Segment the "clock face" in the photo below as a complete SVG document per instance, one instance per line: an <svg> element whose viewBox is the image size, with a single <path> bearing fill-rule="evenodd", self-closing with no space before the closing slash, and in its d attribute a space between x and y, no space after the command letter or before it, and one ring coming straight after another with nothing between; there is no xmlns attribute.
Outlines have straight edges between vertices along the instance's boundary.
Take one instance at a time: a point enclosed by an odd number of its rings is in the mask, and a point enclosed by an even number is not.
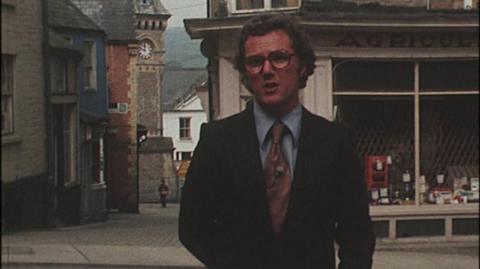
<svg viewBox="0 0 480 269"><path fill-rule="evenodd" d="M141 42L139 50L139 56L144 59L148 59L152 56L153 50L153 45L146 41L142 41L144 42Z"/></svg>

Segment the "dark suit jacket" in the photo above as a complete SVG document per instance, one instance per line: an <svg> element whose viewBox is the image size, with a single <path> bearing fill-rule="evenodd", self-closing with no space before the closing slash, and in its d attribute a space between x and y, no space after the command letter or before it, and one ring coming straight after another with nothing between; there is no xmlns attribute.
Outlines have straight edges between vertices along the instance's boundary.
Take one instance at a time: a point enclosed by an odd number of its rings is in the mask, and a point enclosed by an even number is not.
<svg viewBox="0 0 480 269"><path fill-rule="evenodd" d="M252 106L249 106L245 111L225 119L202 125L201 135L188 172L182 194L179 224L179 238L188 250L209 268L276 269L304 269L313 268L330 269L335 268L335 258L334 239L339 244L339 269L371 268L375 239L372 229L364 180L361 166L354 147L346 132L334 124L304 109L298 152L287 215L281 234L276 237L271 226Z"/></svg>

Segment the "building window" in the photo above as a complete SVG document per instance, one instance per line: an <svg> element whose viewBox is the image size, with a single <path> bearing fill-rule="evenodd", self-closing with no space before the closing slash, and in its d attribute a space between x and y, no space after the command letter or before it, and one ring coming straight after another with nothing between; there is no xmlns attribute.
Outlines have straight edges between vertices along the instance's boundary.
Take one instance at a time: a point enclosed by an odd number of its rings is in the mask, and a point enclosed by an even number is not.
<svg viewBox="0 0 480 269"><path fill-rule="evenodd" d="M299 5L299 0L235 0L235 6L237 11L252 10L268 9L275 8L273 9L284 8L289 8L298 7Z"/></svg>
<svg viewBox="0 0 480 269"><path fill-rule="evenodd" d="M84 44L84 58L85 88L91 90L95 90L97 86L96 87L97 82L96 73L96 43L93 41L85 41Z"/></svg>
<svg viewBox="0 0 480 269"><path fill-rule="evenodd" d="M104 183L104 168L103 161L104 163L103 146L103 140L102 138L100 139L92 142L92 165L91 167L93 183Z"/></svg>
<svg viewBox="0 0 480 269"><path fill-rule="evenodd" d="M54 57L51 62L52 70L51 79L52 91L55 92L67 92L68 90L68 62L66 59L58 57Z"/></svg>
<svg viewBox="0 0 480 269"><path fill-rule="evenodd" d="M180 139L191 139L191 118L183 118L183 117L179 119L180 129Z"/></svg>
<svg viewBox="0 0 480 269"><path fill-rule="evenodd" d="M192 156L191 152L181 152L181 160L191 160L191 154Z"/></svg>
<svg viewBox="0 0 480 269"><path fill-rule="evenodd" d="M53 105L53 111L54 145L53 143L54 153L55 176L57 184L70 184L76 180L76 135L76 124L75 126L76 118L75 107L68 105Z"/></svg>
<svg viewBox="0 0 480 269"><path fill-rule="evenodd" d="M62 115L64 123L63 124L63 135L64 147L65 173L66 183L75 181L76 165L75 166L76 158L74 157L75 153L75 120L74 107L64 105L64 114Z"/></svg>
<svg viewBox="0 0 480 269"><path fill-rule="evenodd" d="M177 153L176 151L176 156L175 156L177 161L190 160L191 160L192 154L192 152L184 152L178 151Z"/></svg>
<svg viewBox="0 0 480 269"><path fill-rule="evenodd" d="M9 134L13 132L13 74L13 55L8 55L2 54L1 58L2 62L1 71L1 103L2 117L1 119L2 135Z"/></svg>

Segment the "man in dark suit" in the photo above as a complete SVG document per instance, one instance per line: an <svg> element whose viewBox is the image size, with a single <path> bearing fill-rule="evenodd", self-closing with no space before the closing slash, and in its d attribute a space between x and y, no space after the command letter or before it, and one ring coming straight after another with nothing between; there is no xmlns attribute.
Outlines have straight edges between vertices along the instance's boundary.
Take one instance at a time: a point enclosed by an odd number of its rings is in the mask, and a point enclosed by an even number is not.
<svg viewBox="0 0 480 269"><path fill-rule="evenodd" d="M335 255L334 240L339 244L339 268L345 269L362 268L371 268L375 239L369 214L368 201L360 162L351 140L344 130L332 123L307 111L299 102L299 90L305 87L308 77L313 73L315 57L304 33L292 17L281 15L261 15L248 20L241 33L236 66L242 76L242 81L252 93L254 98L245 111L225 119L211 122L202 126L200 140L195 150L183 189L179 223L179 238L188 250L209 268L256 269L304 269L313 268L330 269L335 268Z"/></svg>

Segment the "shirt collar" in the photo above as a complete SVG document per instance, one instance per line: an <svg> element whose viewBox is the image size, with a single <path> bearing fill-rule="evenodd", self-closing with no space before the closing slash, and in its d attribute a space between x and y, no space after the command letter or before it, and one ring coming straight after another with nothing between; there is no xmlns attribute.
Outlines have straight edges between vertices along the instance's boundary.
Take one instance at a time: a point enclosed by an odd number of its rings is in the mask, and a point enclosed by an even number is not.
<svg viewBox="0 0 480 269"><path fill-rule="evenodd" d="M266 113L254 100L253 105L253 110L255 122L257 133L257 137L259 142L262 147L267 145L266 137L271 127L277 119L277 118ZM299 104L290 112L280 119L288 128L292 137L293 146L297 148L300 134L302 113L302 106Z"/></svg>

